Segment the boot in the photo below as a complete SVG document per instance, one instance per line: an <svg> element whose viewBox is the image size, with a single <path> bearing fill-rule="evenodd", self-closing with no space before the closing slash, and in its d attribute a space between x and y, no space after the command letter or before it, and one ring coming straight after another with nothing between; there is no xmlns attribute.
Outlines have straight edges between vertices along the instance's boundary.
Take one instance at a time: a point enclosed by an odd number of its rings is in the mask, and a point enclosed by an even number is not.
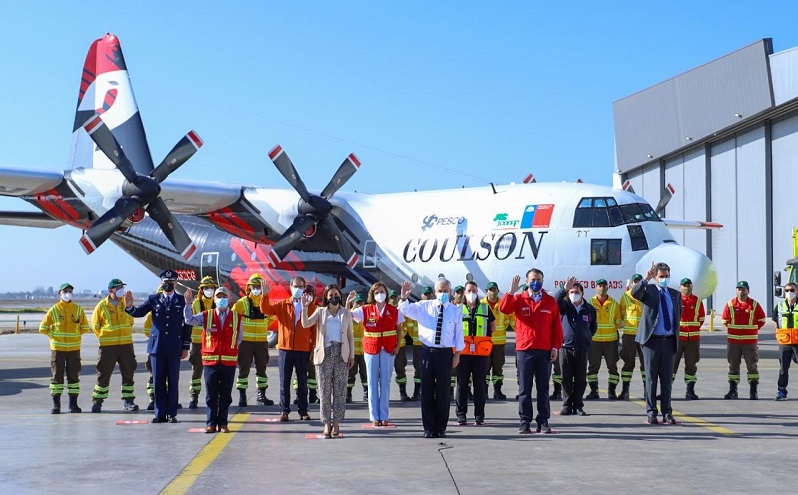
<svg viewBox="0 0 798 495"><path fill-rule="evenodd" d="M69 395L69 412L72 413L82 413L82 408L78 407L77 400L78 396L76 395Z"/></svg>
<svg viewBox="0 0 798 495"><path fill-rule="evenodd" d="M149 398L149 403L147 407L148 412L149 411L153 411L154 409L154 395L150 395Z"/></svg>
<svg viewBox="0 0 798 495"><path fill-rule="evenodd" d="M139 410L139 406L135 404L133 400L131 399L127 399L123 401L123 409L126 411L137 411Z"/></svg>
<svg viewBox="0 0 798 495"><path fill-rule="evenodd" d="M363 386L363 401L365 402L369 400L368 390L367 386Z"/></svg>
<svg viewBox="0 0 798 495"><path fill-rule="evenodd" d="M750 400L758 400L758 382L753 380L750 384L750 394L749 396Z"/></svg>
<svg viewBox="0 0 798 495"><path fill-rule="evenodd" d="M729 382L730 387L729 391L725 396L724 394L724 399L737 399L738 397L737 387L737 383L733 382Z"/></svg>
<svg viewBox="0 0 798 495"><path fill-rule="evenodd" d="M319 402L316 389L309 389L308 404L318 404Z"/></svg>
<svg viewBox="0 0 798 495"><path fill-rule="evenodd" d="M598 382L589 382L590 392L584 399L587 400L596 400L600 398L598 390Z"/></svg>
<svg viewBox="0 0 798 495"><path fill-rule="evenodd" d="M494 385L494 390L493 399L496 400L506 400L507 398L505 394L503 394L501 389L502 387L502 382L496 382Z"/></svg>
<svg viewBox="0 0 798 495"><path fill-rule="evenodd" d="M556 383L556 381L553 385L553 393L549 396L550 400L562 400L562 387L561 383Z"/></svg>
<svg viewBox="0 0 798 495"><path fill-rule="evenodd" d="M686 386L686 390L685 399L688 400L698 400L699 398L695 393L694 389L695 387L695 382L688 382Z"/></svg>
<svg viewBox="0 0 798 495"><path fill-rule="evenodd" d="M198 407L198 393L196 392L191 392L190 396L191 398L189 404L189 409L197 409Z"/></svg>
<svg viewBox="0 0 798 495"><path fill-rule="evenodd" d="M353 399L352 398L352 388L350 387L347 388L346 399L345 403L352 403Z"/></svg>
<svg viewBox="0 0 798 495"><path fill-rule="evenodd" d="M622 391L618 398L621 400L628 400L630 399L629 392L630 386L630 382L623 382L622 385Z"/></svg>
<svg viewBox="0 0 798 495"><path fill-rule="evenodd" d="M608 399L611 400L617 400L618 398L616 393L617 383L609 383L608 386Z"/></svg>
<svg viewBox="0 0 798 495"><path fill-rule="evenodd" d="M413 394L411 398L412 401L419 401L420 399L420 392L421 386L420 388L420 383L414 383L414 389Z"/></svg>
<svg viewBox="0 0 798 495"><path fill-rule="evenodd" d="M240 394L238 406L241 407L247 407L247 399L246 390L244 389L239 389L239 396Z"/></svg>
<svg viewBox="0 0 798 495"><path fill-rule="evenodd" d="M257 403L258 403L264 406L269 406L274 405L274 401L271 401L273 400L267 398L265 394L266 388L259 388L257 394Z"/></svg>
<svg viewBox="0 0 798 495"><path fill-rule="evenodd" d="M53 395L52 398L53 406L50 412L52 414L60 414L61 408L61 399L60 395Z"/></svg>
<svg viewBox="0 0 798 495"><path fill-rule="evenodd" d="M103 400L101 399L94 399L92 405L91 412L94 413L100 413L102 408Z"/></svg>
<svg viewBox="0 0 798 495"><path fill-rule="evenodd" d="M410 398L407 394L406 387L406 383L401 383L400 385L399 383L400 397L402 402L410 401Z"/></svg>

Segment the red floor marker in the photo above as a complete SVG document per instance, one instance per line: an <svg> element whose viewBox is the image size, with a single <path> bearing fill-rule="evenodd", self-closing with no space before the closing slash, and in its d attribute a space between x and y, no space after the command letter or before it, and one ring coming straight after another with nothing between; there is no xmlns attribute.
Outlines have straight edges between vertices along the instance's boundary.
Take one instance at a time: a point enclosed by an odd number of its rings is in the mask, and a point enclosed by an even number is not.
<svg viewBox="0 0 798 495"><path fill-rule="evenodd" d="M305 438L308 439L324 439L324 435L322 434L306 434ZM343 438L343 433L339 433L337 437L335 438Z"/></svg>
<svg viewBox="0 0 798 495"><path fill-rule="evenodd" d="M266 418L259 418L255 421L260 422L280 422L280 421L279 417L276 418L272 417L268 417Z"/></svg>
<svg viewBox="0 0 798 495"><path fill-rule="evenodd" d="M149 422L148 420L142 419L140 420L119 420L115 422L115 424L120 425L142 424L148 424Z"/></svg>
<svg viewBox="0 0 798 495"><path fill-rule="evenodd" d="M386 426L375 426L371 423L365 423L367 424L362 424L362 429L373 429L377 430L384 429L389 429L396 428L396 424L390 423Z"/></svg>
<svg viewBox="0 0 798 495"><path fill-rule="evenodd" d="M198 427L196 428L191 428L187 430L187 432L192 433L203 433L205 432L205 428Z"/></svg>

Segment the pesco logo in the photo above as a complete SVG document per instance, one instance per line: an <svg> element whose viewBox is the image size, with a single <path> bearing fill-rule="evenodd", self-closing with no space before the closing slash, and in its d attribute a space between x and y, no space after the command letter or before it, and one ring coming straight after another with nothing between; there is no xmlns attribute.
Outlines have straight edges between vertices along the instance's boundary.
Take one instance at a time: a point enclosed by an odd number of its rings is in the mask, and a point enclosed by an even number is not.
<svg viewBox="0 0 798 495"><path fill-rule="evenodd" d="M508 215L510 214L506 213L497 213L493 219L494 225L494 230L509 230L517 228L521 220L508 220Z"/></svg>
<svg viewBox="0 0 798 495"><path fill-rule="evenodd" d="M431 228L438 226L456 225L460 225L466 222L465 217L439 217L435 214L431 214L424 218L422 222L422 231L425 231Z"/></svg>

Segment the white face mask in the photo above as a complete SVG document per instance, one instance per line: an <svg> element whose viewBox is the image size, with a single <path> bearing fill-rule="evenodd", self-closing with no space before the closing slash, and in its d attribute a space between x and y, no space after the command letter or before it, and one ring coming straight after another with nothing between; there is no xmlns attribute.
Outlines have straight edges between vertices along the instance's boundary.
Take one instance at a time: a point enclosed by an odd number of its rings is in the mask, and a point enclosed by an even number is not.
<svg viewBox="0 0 798 495"><path fill-rule="evenodd" d="M122 288L116 289L115 294L117 298L121 298L124 297L126 290L123 286Z"/></svg>
<svg viewBox="0 0 798 495"><path fill-rule="evenodd" d="M465 297L468 303L472 303L476 301L479 294L470 292L465 294Z"/></svg>
<svg viewBox="0 0 798 495"><path fill-rule="evenodd" d="M74 295L70 292L63 292L60 297L62 301L66 302L70 302L72 300L73 296Z"/></svg>
<svg viewBox="0 0 798 495"><path fill-rule="evenodd" d="M204 288L203 293L206 298L212 298L214 295L214 289L210 288L209 289L205 289Z"/></svg>
<svg viewBox="0 0 798 495"><path fill-rule="evenodd" d="M262 293L262 289L260 288L252 288L251 291L250 291L253 296L258 296Z"/></svg>
<svg viewBox="0 0 798 495"><path fill-rule="evenodd" d="M304 291L304 287L293 287L292 290L292 295L294 299L300 299Z"/></svg>
<svg viewBox="0 0 798 495"><path fill-rule="evenodd" d="M376 293L374 294L374 298L376 302L381 303L385 302L386 298L386 294L382 292L378 293Z"/></svg>
<svg viewBox="0 0 798 495"><path fill-rule="evenodd" d="M786 297L791 301L795 300L797 296L795 292L786 292Z"/></svg>
<svg viewBox="0 0 798 495"><path fill-rule="evenodd" d="M578 304L581 301L582 297L579 293L570 293L569 296L570 301L574 304Z"/></svg>

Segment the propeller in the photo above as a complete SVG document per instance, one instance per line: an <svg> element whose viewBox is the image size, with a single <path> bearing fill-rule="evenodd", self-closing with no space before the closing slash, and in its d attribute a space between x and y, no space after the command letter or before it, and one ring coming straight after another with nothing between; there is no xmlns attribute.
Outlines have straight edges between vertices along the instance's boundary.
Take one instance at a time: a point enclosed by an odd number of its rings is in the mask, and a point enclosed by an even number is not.
<svg viewBox="0 0 798 495"><path fill-rule="evenodd" d="M523 183L527 184L530 183L535 183L537 182L533 174L531 173L524 178Z"/></svg>
<svg viewBox="0 0 798 495"><path fill-rule="evenodd" d="M204 144L194 131L190 132L177 143L160 164L147 175L138 174L111 131L99 115L94 115L84 123L83 127L98 147L125 177L125 181L122 187L122 194L113 207L100 217L83 235L79 243L89 255L105 241L121 226L125 219L132 215L140 208L144 208L149 215L159 226L171 243L185 259L189 259L197 249L185 230L160 197L161 184L168 176L182 165Z"/></svg>
<svg viewBox="0 0 798 495"><path fill-rule="evenodd" d="M330 243L350 267L354 267L358 260L358 256L353 246L343 235L336 222L332 212L333 207L329 200L354 174L360 167L360 162L354 154L349 154L339 167L320 195L310 194L292 162L279 144L269 152L269 156L278 170L297 192L301 198L298 207L298 214L290 226L273 246L269 254L271 264L276 267L299 242L304 237L309 237L318 231L322 237Z"/></svg>
<svg viewBox="0 0 798 495"><path fill-rule="evenodd" d="M636 194L631 182L627 179L623 184L622 189L633 194Z"/></svg>
<svg viewBox="0 0 798 495"><path fill-rule="evenodd" d="M665 188L661 197L655 209L658 216L662 217L664 214L665 208L675 193L675 189L669 182Z"/></svg>

